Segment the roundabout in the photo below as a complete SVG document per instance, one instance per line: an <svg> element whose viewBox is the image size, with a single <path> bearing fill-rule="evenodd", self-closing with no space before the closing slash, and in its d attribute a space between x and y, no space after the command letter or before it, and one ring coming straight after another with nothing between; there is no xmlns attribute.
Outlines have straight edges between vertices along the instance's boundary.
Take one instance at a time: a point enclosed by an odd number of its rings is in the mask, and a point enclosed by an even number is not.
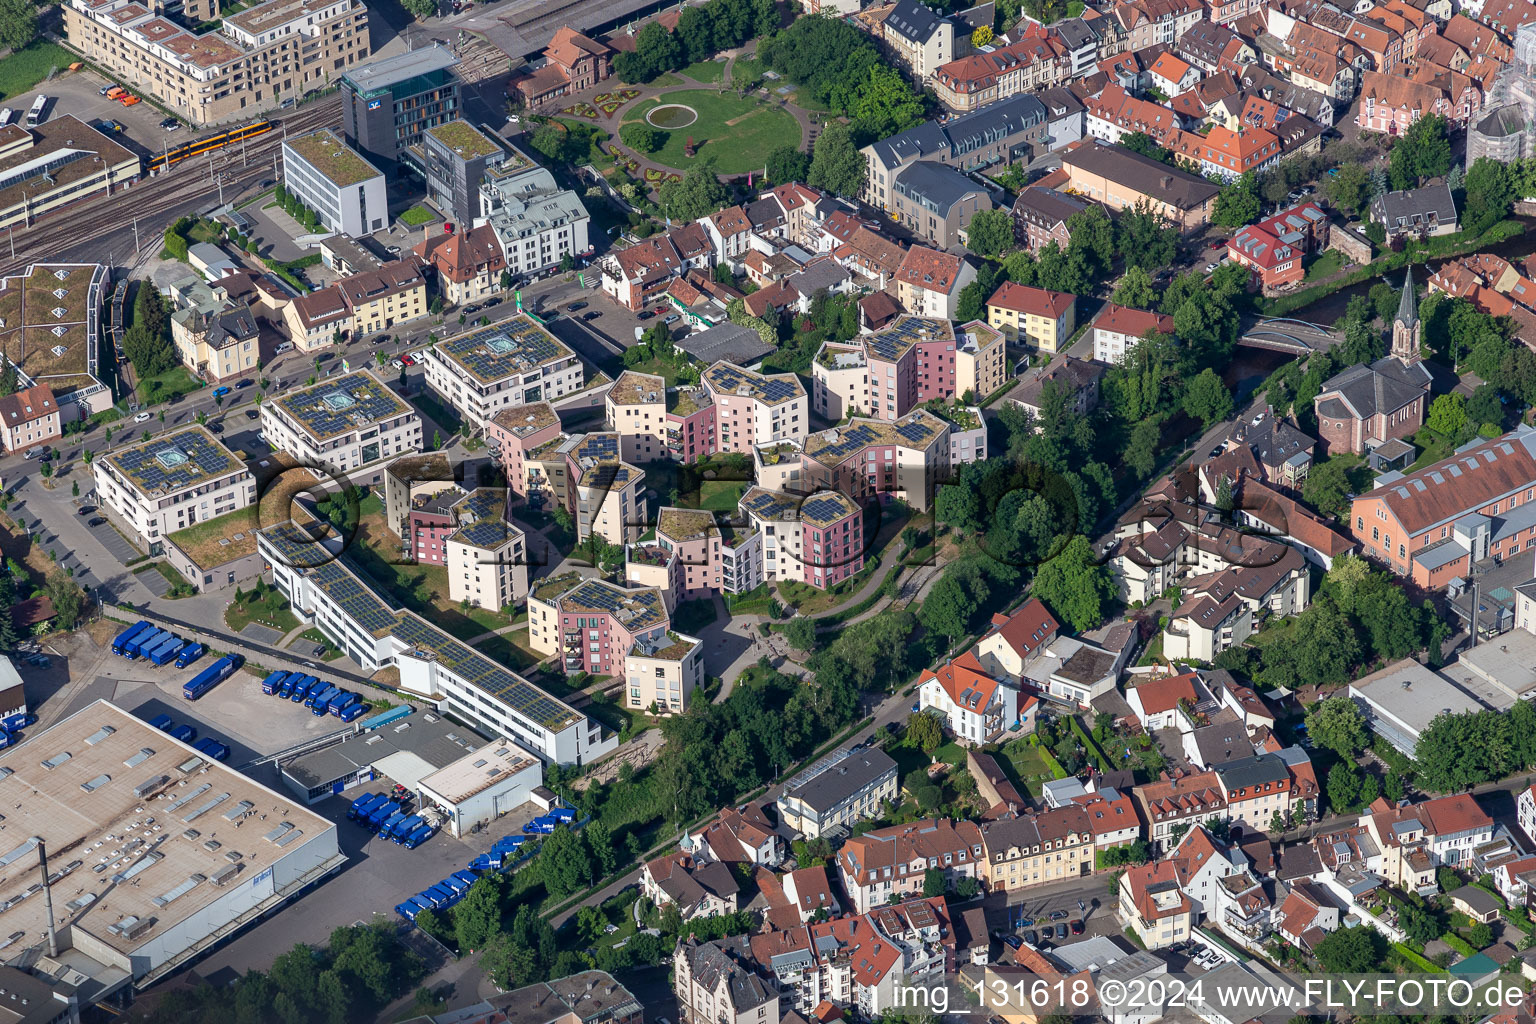
<svg viewBox="0 0 1536 1024"><path fill-rule="evenodd" d="M654 127L667 130L674 130L687 127L695 123L699 117L697 110L684 104L666 103L655 107L645 114L645 121Z"/></svg>

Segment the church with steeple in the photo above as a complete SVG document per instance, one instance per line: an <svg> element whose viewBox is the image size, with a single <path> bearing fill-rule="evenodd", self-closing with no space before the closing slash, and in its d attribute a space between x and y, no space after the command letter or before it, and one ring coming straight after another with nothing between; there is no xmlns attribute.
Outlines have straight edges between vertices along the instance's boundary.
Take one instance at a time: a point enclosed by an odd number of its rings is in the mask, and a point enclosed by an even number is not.
<svg viewBox="0 0 1536 1024"><path fill-rule="evenodd" d="M1431 377L1421 358L1422 329L1410 266L1405 276L1399 305L1391 326L1391 345L1389 354L1369 364L1361 364L1345 369L1326 382L1313 402L1320 440L1326 453L1347 452L1366 455L1386 443L1408 439L1422 427L1427 409Z"/></svg>

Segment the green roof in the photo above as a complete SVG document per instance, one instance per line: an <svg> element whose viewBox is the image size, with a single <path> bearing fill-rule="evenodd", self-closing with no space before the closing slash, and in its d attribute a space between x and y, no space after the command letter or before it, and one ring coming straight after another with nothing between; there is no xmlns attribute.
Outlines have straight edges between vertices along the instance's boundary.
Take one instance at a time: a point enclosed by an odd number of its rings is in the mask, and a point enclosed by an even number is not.
<svg viewBox="0 0 1536 1024"><path fill-rule="evenodd" d="M290 149L337 186L343 188L377 177L382 177L381 173L356 152L348 147L330 129L320 129L308 134L285 140L284 147Z"/></svg>
<svg viewBox="0 0 1536 1024"><path fill-rule="evenodd" d="M504 151L489 137L463 119L447 122L429 129L426 133L455 151L457 155L466 160L470 160L493 155Z"/></svg>

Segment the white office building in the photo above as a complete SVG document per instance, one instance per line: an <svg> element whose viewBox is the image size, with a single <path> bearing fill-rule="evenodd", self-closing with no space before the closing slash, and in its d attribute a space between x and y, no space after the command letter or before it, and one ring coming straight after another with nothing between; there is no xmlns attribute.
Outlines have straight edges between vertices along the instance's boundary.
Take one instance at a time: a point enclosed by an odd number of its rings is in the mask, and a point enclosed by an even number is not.
<svg viewBox="0 0 1536 1024"><path fill-rule="evenodd" d="M441 341L425 350L424 359L426 383L477 430L502 410L531 403L554 400L581 390L585 381L581 362L574 352L528 315L520 313L506 320Z"/></svg>
<svg viewBox="0 0 1536 1024"><path fill-rule="evenodd" d="M349 147L331 129L321 129L283 141L283 181L288 191L306 206L314 210L327 229L351 236L361 236L387 227L389 218L384 174Z"/></svg>
<svg viewBox="0 0 1536 1024"><path fill-rule="evenodd" d="M479 190L481 215L476 224L488 222L500 243L508 270L515 276L536 273L556 266L567 256L576 256L589 251L589 215L576 192L558 187L549 169L515 158L499 166L487 168Z"/></svg>
<svg viewBox="0 0 1536 1024"><path fill-rule="evenodd" d="M98 499L108 516L147 549L155 549L167 534L255 503L257 497L255 479L244 463L203 426L190 427L95 459L91 467Z"/></svg>

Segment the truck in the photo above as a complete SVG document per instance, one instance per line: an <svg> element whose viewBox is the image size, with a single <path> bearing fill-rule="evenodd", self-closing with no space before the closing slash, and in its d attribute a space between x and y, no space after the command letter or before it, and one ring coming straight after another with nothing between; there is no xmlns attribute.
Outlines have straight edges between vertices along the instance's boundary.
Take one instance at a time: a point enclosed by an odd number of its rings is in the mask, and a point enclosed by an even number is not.
<svg viewBox="0 0 1536 1024"><path fill-rule="evenodd" d="M404 815L396 801L388 800L377 807L371 812L366 820L366 824L370 831L376 832L392 817L396 815Z"/></svg>
<svg viewBox="0 0 1536 1024"><path fill-rule="evenodd" d="M328 702L327 707L328 713L339 718L343 710L358 701L358 695L352 691L342 690Z"/></svg>
<svg viewBox="0 0 1536 1024"><path fill-rule="evenodd" d="M407 920L413 922L419 914L423 908L417 903L414 897L412 899L399 904L394 907L395 912Z"/></svg>
<svg viewBox="0 0 1536 1024"><path fill-rule="evenodd" d="M357 703L344 708L339 717L343 723L350 723L359 718L368 711L368 705Z"/></svg>
<svg viewBox="0 0 1536 1024"><path fill-rule="evenodd" d="M387 838L393 828L408 817L408 812L396 805L393 812L378 822L374 832L382 838Z"/></svg>
<svg viewBox="0 0 1536 1024"><path fill-rule="evenodd" d="M160 714L149 720L148 725L165 732L170 732L174 725L174 721L170 715L166 714Z"/></svg>
<svg viewBox="0 0 1536 1024"><path fill-rule="evenodd" d="M531 834L552 834L557 826L555 820L542 816L536 818L524 825L523 832Z"/></svg>
<svg viewBox="0 0 1536 1024"><path fill-rule="evenodd" d="M301 674L295 673L283 680L276 693L277 698L281 700L287 700L291 698L291 694L294 686L299 680L303 678Z"/></svg>
<svg viewBox="0 0 1536 1024"><path fill-rule="evenodd" d="M365 794L353 800L348 812L348 816L355 819L365 808L371 809L373 805L385 798L383 794L375 792Z"/></svg>
<svg viewBox="0 0 1536 1024"><path fill-rule="evenodd" d="M317 681L311 676L305 676L301 681L295 684L289 699L293 702L302 702L310 691L317 685Z"/></svg>
<svg viewBox="0 0 1536 1024"><path fill-rule="evenodd" d="M466 870L454 871L451 877L457 879L465 886L466 890L474 884L479 879L472 873Z"/></svg>
<svg viewBox="0 0 1536 1024"><path fill-rule="evenodd" d="M157 666L163 666L172 662L187 645L186 641L178 637L172 637L171 641L155 649L150 655L150 662Z"/></svg>
<svg viewBox="0 0 1536 1024"><path fill-rule="evenodd" d="M202 656L205 651L204 645L198 643L191 643L182 649L175 659L175 667L180 668L185 668Z"/></svg>
<svg viewBox="0 0 1536 1024"><path fill-rule="evenodd" d="M425 822L425 818L419 814L411 814L395 825L390 831L387 837L393 842L397 844L403 843L404 839L413 832Z"/></svg>
<svg viewBox="0 0 1536 1024"><path fill-rule="evenodd" d="M215 760L222 762L227 760L230 754L230 748L223 743L210 737L205 737L194 744L194 748Z"/></svg>
<svg viewBox="0 0 1536 1024"><path fill-rule="evenodd" d="M306 696L304 702L305 706L312 709L318 704L322 707L321 715L324 713L323 708L339 689L334 684L322 683L316 685Z"/></svg>
<svg viewBox="0 0 1536 1024"><path fill-rule="evenodd" d="M454 892L451 888L439 882L438 884L428 888L425 892L435 900L437 909L446 909L454 905L462 899L462 895Z"/></svg>
<svg viewBox="0 0 1536 1024"><path fill-rule="evenodd" d="M415 828L412 833L403 840L402 844L406 850L413 850L431 837L437 829L427 823Z"/></svg>
<svg viewBox="0 0 1536 1024"><path fill-rule="evenodd" d="M184 685L183 695L186 700L196 700L234 673L244 662L244 656L237 654L231 654L219 659Z"/></svg>
<svg viewBox="0 0 1536 1024"><path fill-rule="evenodd" d="M546 817L553 819L559 824L570 824L575 821L576 813L574 809L563 807L552 807L547 812Z"/></svg>
<svg viewBox="0 0 1536 1024"><path fill-rule="evenodd" d="M197 734L196 729L187 724L182 724L175 727L170 733L173 738L190 744L195 741Z"/></svg>
<svg viewBox="0 0 1536 1024"><path fill-rule="evenodd" d="M283 671L274 671L265 678L262 683L262 693L265 695L273 695L277 693L279 687L289 677L290 673Z"/></svg>
<svg viewBox="0 0 1536 1024"><path fill-rule="evenodd" d="M153 647L171 634L164 630L156 628L139 633L124 644L124 656L131 660L135 660L139 657L146 645Z"/></svg>
<svg viewBox="0 0 1536 1024"><path fill-rule="evenodd" d="M451 875L437 884L447 887L457 894L461 895L467 892L471 883L465 883L455 875Z"/></svg>
<svg viewBox="0 0 1536 1024"><path fill-rule="evenodd" d="M139 622L120 631L114 639L112 645L112 653L124 657L126 644L136 636L143 632L155 628L146 620L140 620Z"/></svg>

